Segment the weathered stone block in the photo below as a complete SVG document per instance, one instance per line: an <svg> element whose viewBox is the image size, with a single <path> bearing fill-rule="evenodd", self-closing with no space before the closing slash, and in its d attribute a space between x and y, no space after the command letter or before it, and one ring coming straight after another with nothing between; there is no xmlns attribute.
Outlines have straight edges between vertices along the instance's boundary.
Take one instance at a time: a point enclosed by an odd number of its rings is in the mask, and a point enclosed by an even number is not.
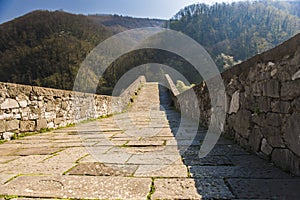
<svg viewBox="0 0 300 200"><path fill-rule="evenodd" d="M265 138L263 138L262 141L261 146L261 150L264 154L269 155L272 153L273 148L270 146Z"/></svg>
<svg viewBox="0 0 300 200"><path fill-rule="evenodd" d="M20 100L19 103L20 107L24 108L28 105L27 100Z"/></svg>
<svg viewBox="0 0 300 200"><path fill-rule="evenodd" d="M13 119L14 119L14 117L13 113L3 113L2 117L3 115L3 119L6 119L7 121Z"/></svg>
<svg viewBox="0 0 300 200"><path fill-rule="evenodd" d="M272 160L275 164L277 166L281 168L286 171L290 171L296 175L300 176L300 158L293 154L290 150L286 149L274 149L274 151L272 153Z"/></svg>
<svg viewBox="0 0 300 200"><path fill-rule="evenodd" d="M284 137L286 141L288 146L296 155L300 156L300 113L293 113L287 120L286 125L284 129Z"/></svg>
<svg viewBox="0 0 300 200"><path fill-rule="evenodd" d="M284 148L286 147L284 142L282 138L283 137L280 133L279 135L275 135L267 136L267 140L269 144L273 147L280 148Z"/></svg>
<svg viewBox="0 0 300 200"><path fill-rule="evenodd" d="M266 118L266 124L272 126L278 127L281 126L281 114L277 113L267 113Z"/></svg>
<svg viewBox="0 0 300 200"><path fill-rule="evenodd" d="M300 97L299 97L295 99L292 103L293 108L295 111L296 112L300 113Z"/></svg>
<svg viewBox="0 0 300 200"><path fill-rule="evenodd" d="M40 87L33 87L33 91L36 95L37 96L53 96L53 93L54 95L56 90L54 89Z"/></svg>
<svg viewBox="0 0 300 200"><path fill-rule="evenodd" d="M55 118L54 120L54 124L59 125L63 122L64 119L62 118Z"/></svg>
<svg viewBox="0 0 300 200"><path fill-rule="evenodd" d="M0 109L6 109L19 108L19 106L18 102L14 99L9 98L7 99L2 103L0 107L2 108Z"/></svg>
<svg viewBox="0 0 300 200"><path fill-rule="evenodd" d="M10 121L6 121L5 127L6 131L10 131L19 130L19 120L12 120Z"/></svg>
<svg viewBox="0 0 300 200"><path fill-rule="evenodd" d="M266 124L265 117L267 116L263 113L256 113L256 114L252 116L252 121L258 125L261 126L265 126Z"/></svg>
<svg viewBox="0 0 300 200"><path fill-rule="evenodd" d="M276 97L280 97L280 92L279 94L280 88L279 81L272 79L270 80L265 83L264 82L263 89L263 96L273 97L278 98Z"/></svg>
<svg viewBox="0 0 300 200"><path fill-rule="evenodd" d="M5 140L11 140L15 134L16 133L10 132L5 132L2 134L2 138Z"/></svg>
<svg viewBox="0 0 300 200"><path fill-rule="evenodd" d="M11 83L7 83L6 85L8 97L13 98L15 98L20 92L18 89L18 85L16 84Z"/></svg>
<svg viewBox="0 0 300 200"><path fill-rule="evenodd" d="M260 143L262 138L262 136L260 128L256 126L251 132L249 136L249 145L250 145L252 150L256 152L258 152L260 147Z"/></svg>
<svg viewBox="0 0 300 200"><path fill-rule="evenodd" d="M229 110L229 114L234 113L235 113L239 110L240 104L240 100L239 95L240 95L238 91L237 91L235 92L234 92L232 96Z"/></svg>
<svg viewBox="0 0 300 200"><path fill-rule="evenodd" d="M270 74L272 78L273 77L276 76L278 70L276 69L278 68L276 68L272 70Z"/></svg>
<svg viewBox="0 0 300 200"><path fill-rule="evenodd" d="M300 88L299 90L300 83L300 79L297 79L293 81L290 81L282 83L281 92L281 97L284 99L293 99L300 96Z"/></svg>
<svg viewBox="0 0 300 200"><path fill-rule="evenodd" d="M37 115L41 114L41 108L39 108L36 106L32 107L34 106L31 106L30 109L33 114L39 114Z"/></svg>
<svg viewBox="0 0 300 200"><path fill-rule="evenodd" d="M48 112L56 110L55 109L55 104L51 101L49 101L46 105L46 111Z"/></svg>
<svg viewBox="0 0 300 200"><path fill-rule="evenodd" d="M240 96L240 108L243 108L249 110L253 112L255 112L258 107L256 100L256 97L252 95L253 94L248 95L245 93L241 93Z"/></svg>
<svg viewBox="0 0 300 200"><path fill-rule="evenodd" d="M271 102L270 98L262 96L263 97L259 97L257 98L258 110L260 112L268 112L270 110L270 106Z"/></svg>
<svg viewBox="0 0 300 200"><path fill-rule="evenodd" d="M261 96L263 91L263 85L260 81L258 84L257 82L254 86L253 84L253 95L256 96Z"/></svg>
<svg viewBox="0 0 300 200"><path fill-rule="evenodd" d="M37 122L36 130L38 130L38 131L42 129L43 128L47 128L47 120L45 119L38 119Z"/></svg>
<svg viewBox="0 0 300 200"><path fill-rule="evenodd" d="M300 77L300 70L298 70L294 75L293 73L292 80L294 80L299 79Z"/></svg>
<svg viewBox="0 0 300 200"><path fill-rule="evenodd" d="M291 106L289 102L283 101L278 101L280 100L273 102L271 102L271 108L272 112L282 113L285 114L289 113Z"/></svg>
<svg viewBox="0 0 300 200"><path fill-rule="evenodd" d="M244 137L246 138L248 137L250 132L249 131L250 126L251 112L247 110L241 110L239 111L238 111L235 117L233 126L234 130Z"/></svg>
<svg viewBox="0 0 300 200"><path fill-rule="evenodd" d="M0 132L5 132L5 124L4 120L0 120Z"/></svg>
<svg viewBox="0 0 300 200"><path fill-rule="evenodd" d="M18 90L23 92L21 93L27 96L29 96L32 91L33 86L32 88L32 86L24 85L18 85Z"/></svg>
<svg viewBox="0 0 300 200"><path fill-rule="evenodd" d="M48 119L52 119L56 118L56 113L54 112L45 112L45 118Z"/></svg>
<svg viewBox="0 0 300 200"><path fill-rule="evenodd" d="M35 129L35 121L21 121L20 124L20 130L21 132L34 131Z"/></svg>
<svg viewBox="0 0 300 200"><path fill-rule="evenodd" d="M61 108L64 110L66 110L68 106L68 103L64 101L63 101L61 105Z"/></svg>
<svg viewBox="0 0 300 200"><path fill-rule="evenodd" d="M47 128L54 128L55 126L54 122L50 121L52 122L50 122L47 124Z"/></svg>

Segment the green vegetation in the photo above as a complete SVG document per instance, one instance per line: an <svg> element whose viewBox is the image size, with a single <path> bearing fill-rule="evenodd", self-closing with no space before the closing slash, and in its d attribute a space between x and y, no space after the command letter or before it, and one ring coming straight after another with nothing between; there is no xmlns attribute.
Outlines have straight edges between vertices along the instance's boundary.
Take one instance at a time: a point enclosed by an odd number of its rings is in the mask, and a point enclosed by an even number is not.
<svg viewBox="0 0 300 200"><path fill-rule="evenodd" d="M241 2L229 4L217 4L210 6L203 4L197 4L186 7L176 14L168 23L168 27L175 30L180 31L188 35L197 41L207 49L222 71L224 67L233 66L238 60L244 60L269 49L281 43L300 31L300 22L298 17L291 14L297 14L299 17L299 10L292 9L294 4L299 6L299 3L287 2L278 3L269 1L258 1L256 2ZM231 62L222 62L223 59L229 56L233 58Z"/></svg>
<svg viewBox="0 0 300 200"><path fill-rule="evenodd" d="M188 86L184 84L185 83L180 80L177 80L176 85L176 87L179 93L181 93L195 86L196 85L192 84Z"/></svg>
<svg viewBox="0 0 300 200"><path fill-rule="evenodd" d="M3 198L5 200L9 200L18 198L22 198L22 196L8 195L0 195L0 198Z"/></svg>
<svg viewBox="0 0 300 200"><path fill-rule="evenodd" d="M113 34L104 27L87 18L86 16L69 14L64 12L35 11L13 21L0 25L0 81L12 82L63 89L72 89L75 78L80 64L91 50L100 42Z"/></svg>
<svg viewBox="0 0 300 200"><path fill-rule="evenodd" d="M102 41L118 32L133 28L152 26L162 26L163 23L171 29L185 33L200 43L209 52L221 71L256 54L260 53L271 48L288 39L300 30L299 13L299 2L288 2L259 1L255 2L242 2L230 4L217 4L210 6L203 4L197 4L189 6L181 10L170 21L125 17L114 15L75 15L60 11L51 12L47 11L35 11L9 22L0 25L0 81L9 82L71 90L79 68L81 64L91 50ZM121 56L111 64L100 79L96 92L100 94L111 94L115 85L124 74L133 68L148 63L158 63L172 67L185 77L189 83L200 83L202 79L200 74L185 60L179 56L162 50L152 49L141 49ZM146 75L146 79L158 80L167 71L157 68L146 67L138 72ZM86 92L93 92L88 82L85 86ZM95 74L86 74L91 77ZM175 82L180 79L174 78ZM138 77L132 77L133 80Z"/></svg>
<svg viewBox="0 0 300 200"><path fill-rule="evenodd" d="M153 195L155 191L155 187L154 183L155 179L153 178L151 178L152 180L150 188L150 191L148 195L147 194L147 199L150 200L151 200L151 196Z"/></svg>

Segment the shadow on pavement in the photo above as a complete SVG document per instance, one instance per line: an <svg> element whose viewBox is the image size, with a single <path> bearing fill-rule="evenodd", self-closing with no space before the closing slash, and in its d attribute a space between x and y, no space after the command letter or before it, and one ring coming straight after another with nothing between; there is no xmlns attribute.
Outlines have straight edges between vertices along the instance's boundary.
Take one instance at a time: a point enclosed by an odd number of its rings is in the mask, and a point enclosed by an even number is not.
<svg viewBox="0 0 300 200"><path fill-rule="evenodd" d="M207 131L201 126L197 128L191 126L191 119L183 118L172 106L172 101L168 89L159 84L159 93L161 110L165 111L172 132L176 140L178 150L184 163L188 169L189 177L193 179L198 193L205 199L299 199L300 195L300 178L292 176L282 171L266 161L246 151L232 141L221 137L211 152L205 158L199 158L198 154L202 142Z"/></svg>

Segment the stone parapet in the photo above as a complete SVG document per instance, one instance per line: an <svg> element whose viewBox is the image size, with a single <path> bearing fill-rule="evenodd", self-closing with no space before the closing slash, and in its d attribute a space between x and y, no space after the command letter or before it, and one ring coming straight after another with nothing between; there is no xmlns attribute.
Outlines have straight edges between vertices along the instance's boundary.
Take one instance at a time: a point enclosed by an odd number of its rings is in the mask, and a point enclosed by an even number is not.
<svg viewBox="0 0 300 200"><path fill-rule="evenodd" d="M130 101L132 97L145 81L145 77L140 77L125 90L119 97L115 97L70 91L32 86L17 84L0 82L0 137L3 139L9 139L5 137L11 133L30 132L48 128L56 128L79 122L86 119L95 118L112 114L117 111L122 111Z"/></svg>
<svg viewBox="0 0 300 200"><path fill-rule="evenodd" d="M300 33L289 40L278 46L264 53L256 55L248 60L229 69L221 74L225 84L228 107L225 126L224 127L224 134L230 136L239 144L245 148L273 162L278 166L297 175L300 175ZM210 121L211 109L209 94L205 82L176 96L176 100L184 103L184 99L190 99L193 89L198 99L198 106L200 110L200 120L204 125L208 125ZM186 105L188 112L193 117L193 110L197 110L194 105ZM175 106L180 110L180 102L174 102Z"/></svg>

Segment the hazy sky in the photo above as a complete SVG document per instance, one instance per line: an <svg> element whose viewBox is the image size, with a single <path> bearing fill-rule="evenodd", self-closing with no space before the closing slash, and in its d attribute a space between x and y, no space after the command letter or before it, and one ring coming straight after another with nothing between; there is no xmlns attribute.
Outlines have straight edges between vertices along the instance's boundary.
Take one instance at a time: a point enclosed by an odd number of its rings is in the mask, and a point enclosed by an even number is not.
<svg viewBox="0 0 300 200"><path fill-rule="evenodd" d="M199 2L202 3L204 2L210 4L216 2L232 2L238 0L0 0L0 23L4 22L25 14L33 10L41 9L46 10L57 10L62 9L67 12L75 13L88 14L93 14L97 13L106 14L116 14L128 16L141 17L157 18L168 19L174 15L182 8L188 5Z"/></svg>

